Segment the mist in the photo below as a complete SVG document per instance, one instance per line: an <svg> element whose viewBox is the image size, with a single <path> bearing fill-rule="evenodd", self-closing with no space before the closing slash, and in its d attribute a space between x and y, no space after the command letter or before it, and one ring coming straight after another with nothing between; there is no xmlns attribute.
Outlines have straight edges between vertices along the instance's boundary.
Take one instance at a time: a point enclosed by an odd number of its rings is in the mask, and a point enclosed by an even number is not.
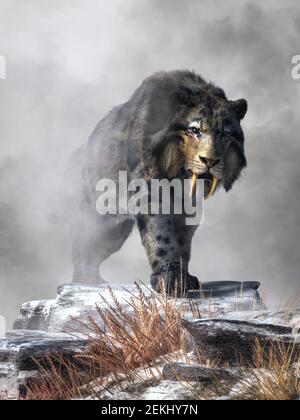
<svg viewBox="0 0 300 420"><path fill-rule="evenodd" d="M151 0L112 0L108 3L98 0L37 1L0 0L0 54L7 58L7 80L0 80L0 311L11 325L23 301L55 297L58 284L70 282L72 273L69 236L66 227L50 223L48 217L59 212L59 197L64 169L72 151L86 140L96 124L113 106L126 101L143 79L155 71L177 69L191 69L222 87L230 99L245 97L250 105L244 124L248 169L230 194L221 192L208 202L205 209L205 220L194 240L191 272L203 280L260 280L271 304L275 305L299 293L300 199L299 133L300 81L293 80L291 61L294 55L299 54L300 10L298 1L262 1ZM131 283L137 280L148 281L150 272L139 236L136 231L122 249L102 266L102 276L111 283Z"/></svg>

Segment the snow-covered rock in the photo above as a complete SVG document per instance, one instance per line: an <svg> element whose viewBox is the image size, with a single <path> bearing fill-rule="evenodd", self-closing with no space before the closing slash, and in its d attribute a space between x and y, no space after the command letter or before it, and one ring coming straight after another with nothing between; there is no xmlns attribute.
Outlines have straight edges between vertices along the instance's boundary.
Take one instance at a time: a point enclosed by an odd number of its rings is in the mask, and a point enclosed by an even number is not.
<svg viewBox="0 0 300 420"><path fill-rule="evenodd" d="M7 333L6 337L0 340L0 396L10 398L17 398L23 393L26 383L38 374L38 365L40 364L46 367L47 359L48 355L58 355L66 361L73 359L77 355L81 354L86 348L88 340L76 338L66 334L52 333L47 333L40 331L27 331L20 330Z"/></svg>
<svg viewBox="0 0 300 420"><path fill-rule="evenodd" d="M21 308L20 314L14 324L14 329L41 330L52 332L74 333L74 331L86 333L83 323L90 318L96 319L101 324L97 310L97 306L104 310L107 304L114 306L114 300L113 295L123 307L125 309L130 310L130 301L132 297L138 295L138 290L134 285L114 286L110 289L107 285L95 286L91 286L76 284L67 284L59 287L57 291L57 298L52 300L36 301L25 303ZM152 292L147 287L141 285L144 295L149 296Z"/></svg>
<svg viewBox="0 0 300 420"><path fill-rule="evenodd" d="M193 364L189 365L182 363L169 363L164 366L163 371L163 375L166 380L175 381L179 381L196 382L201 383L205 385L210 385L216 383L216 381L224 381L237 382L241 377L241 371L233 368L220 368L208 367L203 365Z"/></svg>
<svg viewBox="0 0 300 420"><path fill-rule="evenodd" d="M14 324L14 331L7 334L5 338L0 340L0 395L16 398L24 392L24 386L39 374L36 361L44 360L47 355L58 353L66 360L82 353L87 348L87 330L84 324L91 318L96 320L98 324L104 327L102 319L97 310L98 306L104 313L109 305L116 308L118 304L127 311L132 310L131 299L139 296L140 290L148 297L156 295L146 286L127 285L107 286L91 286L76 284L67 284L58 288L57 298L26 303L21 308L20 314ZM267 310L258 292L259 284L255 282L214 282L202 284L202 291L190 292L188 298L176 300L176 305L182 316L184 325L195 338L196 346L205 348L204 358L212 360L220 356L227 360L232 359L232 353L228 355L234 341L232 337L242 340L251 331L253 337L258 335L265 339L269 337L284 338L290 343L297 336L300 323L300 311L274 313ZM176 364L165 368L165 380L161 379L157 382L146 381L144 387L138 383L135 388L126 390L122 395L116 390L110 389L108 394L120 399L192 399L192 394L172 376L172 370L180 372L186 380L199 376L208 378L209 372L200 365L191 367ZM220 375L231 373L222 371ZM199 330L202 334L199 340ZM235 345L235 351L240 350Z"/></svg>
<svg viewBox="0 0 300 420"><path fill-rule="evenodd" d="M149 380L141 383L134 383L130 385L124 386L122 390L118 387L113 387L105 392L101 392L101 399L106 400L137 400L141 401L145 400L152 401L174 400L173 401L179 400L183 401L188 400L193 400L197 399L197 388L199 388L198 395L201 395L201 387L194 386L192 390L185 384L178 381L160 380L156 382L152 380Z"/></svg>
<svg viewBox="0 0 300 420"><path fill-rule="evenodd" d="M101 324L96 307L98 306L105 310L105 302L111 305L115 304L111 291L122 306L129 311L131 307L130 302L133 296L138 296L139 291L135 285L115 285L110 288L106 285L96 286L91 286L76 284L66 284L58 288L56 299L31 302L22 305L20 314L14 325L14 329L31 330L42 330L52 332L62 332L67 333L81 330L86 331L81 323L91 318L95 318ZM177 299L177 305L185 317L206 317L221 317L238 313L248 313L248 316L253 316L253 312L260 313L265 307L258 292L259 282L209 282L203 284L200 292L190 292L188 299ZM154 293L147 286L139 285L145 295L149 296ZM80 320L79 324L76 320Z"/></svg>
<svg viewBox="0 0 300 420"><path fill-rule="evenodd" d="M208 360L212 362L217 360L222 365L235 366L239 366L242 359L244 366L253 364L253 352L255 344L260 344L266 353L279 343L284 348L288 349L295 348L295 353L296 361L298 361L300 346L300 334L295 334L292 328L288 326L275 324L267 324L259 320L250 320L246 321L235 319L226 319L208 319L188 321L182 320L184 326L194 338L195 349L199 355L199 361L205 364Z"/></svg>

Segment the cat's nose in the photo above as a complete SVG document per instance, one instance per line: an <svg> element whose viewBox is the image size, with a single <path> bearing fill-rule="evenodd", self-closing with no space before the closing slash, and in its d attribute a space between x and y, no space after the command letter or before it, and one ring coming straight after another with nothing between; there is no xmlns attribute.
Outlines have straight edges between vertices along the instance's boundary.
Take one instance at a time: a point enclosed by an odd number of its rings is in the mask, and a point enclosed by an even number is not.
<svg viewBox="0 0 300 420"><path fill-rule="evenodd" d="M206 165L208 169L210 169L214 167L219 164L221 160L220 158L214 159L210 159L205 157L199 156L200 161Z"/></svg>

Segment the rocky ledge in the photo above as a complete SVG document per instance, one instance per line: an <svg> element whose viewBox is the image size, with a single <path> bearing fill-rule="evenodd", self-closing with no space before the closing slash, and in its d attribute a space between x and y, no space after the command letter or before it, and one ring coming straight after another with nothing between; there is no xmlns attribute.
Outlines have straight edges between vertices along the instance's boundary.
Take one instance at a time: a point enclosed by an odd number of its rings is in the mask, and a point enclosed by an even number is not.
<svg viewBox="0 0 300 420"><path fill-rule="evenodd" d="M38 367L47 367L45 364L49 355L58 355L66 361L73 360L75 356L81 354L86 349L87 343L87 339L77 337L75 338L67 334L51 333L47 333L40 331L19 330L7 333L5 338L0 340L0 396L10 398L18 398L24 396L26 392L26 387L32 379L39 375Z"/></svg>
<svg viewBox="0 0 300 420"><path fill-rule="evenodd" d="M130 301L133 296L138 296L138 291L136 285L115 285L110 288L108 285L92 286L77 284L67 284L58 287L56 299L29 302L22 305L20 314L14 324L14 330L39 330L51 332L68 333L75 331L86 332L82 323L91 318L99 318L97 311L97 306L102 309L104 303L114 305L115 297L125 310L130 310ZM243 316L252 316L254 311L258 313L266 309L258 292L259 282L247 282L243 283L224 281L203 283L201 291L190 292L187 299L177 299L177 305L187 316L192 313L193 318L199 313L203 317L222 317L226 315L234 316L238 313L243 313ZM138 285L145 296L150 297L154 292L144 285Z"/></svg>
<svg viewBox="0 0 300 420"><path fill-rule="evenodd" d="M240 283L236 282L214 282L204 283L201 291L193 292L185 299L177 299L176 304L182 315L184 328L190 333L194 340L194 353L201 356L193 367L178 363L167 364L163 369L166 382L185 380L204 382L210 381L212 377L233 378L239 379L239 375L235 369L237 362L237 354L242 354L245 359L249 361L251 348L254 340L258 338L261 343L282 341L288 345L295 342L300 349L300 339L297 331L300 326L300 311L288 312L272 312L267 310L258 292L259 284L255 282ZM27 384L42 374L40 368L41 363L45 361L49 355L59 354L65 361L72 360L86 349L88 341L84 322L94 318L101 324L97 307L105 311L109 305L116 308L117 302L127 311L131 311L130 300L141 292L149 298L154 293L147 286L141 285L139 290L135 285L114 286L110 288L106 285L97 287L70 284L59 287L56 299L25 303L14 325L14 331L7 333L6 337L0 341L0 395L9 398L18 398L25 395ZM207 368L207 361L217 360L227 364L228 369L215 369Z"/></svg>

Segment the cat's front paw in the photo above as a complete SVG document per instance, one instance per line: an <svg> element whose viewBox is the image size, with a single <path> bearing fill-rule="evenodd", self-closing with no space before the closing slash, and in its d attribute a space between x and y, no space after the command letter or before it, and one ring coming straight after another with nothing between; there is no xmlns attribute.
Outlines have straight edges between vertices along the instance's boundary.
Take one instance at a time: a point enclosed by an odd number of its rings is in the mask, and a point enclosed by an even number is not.
<svg viewBox="0 0 300 420"><path fill-rule="evenodd" d="M184 273L179 270L174 270L172 271L164 272L156 274L152 274L151 279L151 285L154 290L159 293L165 293L169 296L186 297L189 291L194 290L200 290L201 285L197 277L193 276L186 272Z"/></svg>

